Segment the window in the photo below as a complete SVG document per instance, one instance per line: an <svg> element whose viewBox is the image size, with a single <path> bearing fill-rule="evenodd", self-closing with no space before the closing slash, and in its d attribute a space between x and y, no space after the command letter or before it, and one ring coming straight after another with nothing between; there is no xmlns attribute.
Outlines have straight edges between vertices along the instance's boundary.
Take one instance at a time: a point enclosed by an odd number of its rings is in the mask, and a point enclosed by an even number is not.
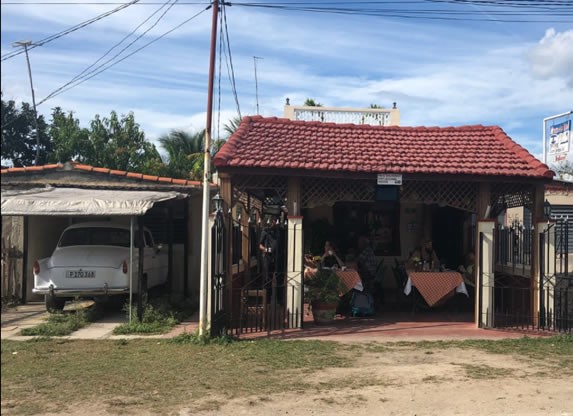
<svg viewBox="0 0 573 416"><path fill-rule="evenodd" d="M569 205L552 205L551 214L552 219L556 221L556 251L564 253L567 251L569 253L573 253L573 206Z"/></svg>
<svg viewBox="0 0 573 416"><path fill-rule="evenodd" d="M102 246L109 246L130 247L130 231L128 230L116 228L94 227L87 227L85 228L75 228L67 230L62 236L58 245L60 247L93 245Z"/></svg>

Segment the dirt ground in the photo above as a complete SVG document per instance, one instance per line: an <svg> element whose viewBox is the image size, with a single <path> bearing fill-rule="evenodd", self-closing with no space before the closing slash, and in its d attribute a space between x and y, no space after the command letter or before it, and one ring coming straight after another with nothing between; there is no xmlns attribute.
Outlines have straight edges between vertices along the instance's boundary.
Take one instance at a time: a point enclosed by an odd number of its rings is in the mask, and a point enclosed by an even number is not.
<svg viewBox="0 0 573 416"><path fill-rule="evenodd" d="M225 399L214 392L210 396L194 399L174 409L166 409L166 414L183 415L287 415L292 416L305 415L548 415L573 416L573 369L560 368L554 363L539 364L523 357L493 354L471 349L432 349L406 347L388 350L380 344L373 344L372 348L358 350L355 365L345 368L329 368L312 373L301 372L299 379L311 384L314 388L286 393ZM103 403L88 403L66 415L112 414L118 411ZM128 407L123 409L129 413Z"/></svg>

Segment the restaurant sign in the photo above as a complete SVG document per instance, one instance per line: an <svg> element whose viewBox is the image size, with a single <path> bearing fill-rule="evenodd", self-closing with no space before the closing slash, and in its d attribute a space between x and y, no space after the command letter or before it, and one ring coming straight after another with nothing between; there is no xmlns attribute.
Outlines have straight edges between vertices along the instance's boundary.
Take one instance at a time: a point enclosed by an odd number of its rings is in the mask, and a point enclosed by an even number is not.
<svg viewBox="0 0 573 416"><path fill-rule="evenodd" d="M402 185L402 174L378 174L377 177L377 185Z"/></svg>
<svg viewBox="0 0 573 416"><path fill-rule="evenodd" d="M569 152L570 148L571 124L571 120L567 120L567 121L551 126L550 130L549 149L549 155L556 155L556 160L558 155L563 154L563 155Z"/></svg>

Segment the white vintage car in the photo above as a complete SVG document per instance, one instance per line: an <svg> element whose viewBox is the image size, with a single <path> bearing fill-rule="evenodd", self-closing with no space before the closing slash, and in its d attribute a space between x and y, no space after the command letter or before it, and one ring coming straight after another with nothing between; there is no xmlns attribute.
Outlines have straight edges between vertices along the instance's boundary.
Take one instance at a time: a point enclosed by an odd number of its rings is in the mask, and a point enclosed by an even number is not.
<svg viewBox="0 0 573 416"><path fill-rule="evenodd" d="M97 298L115 295L125 295L129 293L130 283L130 226L108 222L91 222L72 225L64 230L51 257L35 261L33 266L34 282L33 293L45 295L46 309L50 312L62 310L67 300L76 297ZM144 274L149 288L163 284L167 279L167 251L155 245L151 232L144 227ZM138 248L135 239L133 253L133 271L132 292L137 294L138 284ZM137 229L133 235L137 236Z"/></svg>

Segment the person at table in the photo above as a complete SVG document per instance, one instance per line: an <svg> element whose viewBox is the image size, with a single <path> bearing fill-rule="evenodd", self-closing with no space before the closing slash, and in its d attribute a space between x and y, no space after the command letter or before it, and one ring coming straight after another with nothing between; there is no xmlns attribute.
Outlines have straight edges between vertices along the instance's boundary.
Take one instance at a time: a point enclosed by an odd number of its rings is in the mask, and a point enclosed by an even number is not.
<svg viewBox="0 0 573 416"><path fill-rule="evenodd" d="M422 244L411 253L410 257L407 262L407 269L418 269L421 262L427 270L431 270L434 268L438 268L440 263L437 254L433 248L433 244L431 240L425 240Z"/></svg>
<svg viewBox="0 0 573 416"><path fill-rule="evenodd" d="M358 255L357 260L358 272L362 280L363 285L366 290L372 292L374 285L376 274L376 270L378 263L375 255L369 240L366 236L361 236L358 240Z"/></svg>
<svg viewBox="0 0 573 416"><path fill-rule="evenodd" d="M475 287L475 278L474 274L475 266L475 255L471 250L466 257L465 265L459 265L458 270L462 275L464 282L467 286Z"/></svg>
<svg viewBox="0 0 573 416"><path fill-rule="evenodd" d="M323 267L328 268L332 268L334 267L339 268L343 268L344 264L336 252L336 251L332 242L327 240L324 247L324 253L321 259L321 263Z"/></svg>

